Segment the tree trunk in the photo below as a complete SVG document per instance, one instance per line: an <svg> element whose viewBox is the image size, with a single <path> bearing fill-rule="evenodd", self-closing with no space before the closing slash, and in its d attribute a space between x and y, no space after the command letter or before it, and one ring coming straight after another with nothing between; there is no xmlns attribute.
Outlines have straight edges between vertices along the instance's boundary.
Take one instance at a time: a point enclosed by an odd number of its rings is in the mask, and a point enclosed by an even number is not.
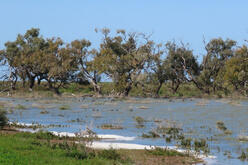
<svg viewBox="0 0 248 165"><path fill-rule="evenodd" d="M177 91L180 85L180 82L176 82L172 81L172 87L171 88L174 95Z"/></svg>
<svg viewBox="0 0 248 165"><path fill-rule="evenodd" d="M159 97L159 92L161 88L163 83L160 82L158 87L157 88L155 92L155 97Z"/></svg>
<svg viewBox="0 0 248 165"><path fill-rule="evenodd" d="M22 83L22 87L25 88L26 84L26 82L23 78Z"/></svg>
<svg viewBox="0 0 248 165"><path fill-rule="evenodd" d="M38 81L37 83L40 87L41 79L42 78L38 78Z"/></svg>
<svg viewBox="0 0 248 165"><path fill-rule="evenodd" d="M35 77L31 76L29 79L29 89L31 92L33 88L35 83Z"/></svg>
<svg viewBox="0 0 248 165"><path fill-rule="evenodd" d="M60 91L59 93L59 88L54 87L53 89L54 91L57 95L61 95Z"/></svg>
<svg viewBox="0 0 248 165"><path fill-rule="evenodd" d="M123 93L123 96L127 97L129 94L132 88L132 84L129 83L127 87L125 89Z"/></svg>
<svg viewBox="0 0 248 165"><path fill-rule="evenodd" d="M102 95L101 88L100 84L99 86L98 83L97 84L96 80L91 80L94 90L94 91L98 96L101 95Z"/></svg>
<svg viewBox="0 0 248 165"><path fill-rule="evenodd" d="M48 79L46 79L48 83L49 89L53 90L53 91L58 95L62 94L59 92L59 87L55 87L57 86L53 85L53 82Z"/></svg>

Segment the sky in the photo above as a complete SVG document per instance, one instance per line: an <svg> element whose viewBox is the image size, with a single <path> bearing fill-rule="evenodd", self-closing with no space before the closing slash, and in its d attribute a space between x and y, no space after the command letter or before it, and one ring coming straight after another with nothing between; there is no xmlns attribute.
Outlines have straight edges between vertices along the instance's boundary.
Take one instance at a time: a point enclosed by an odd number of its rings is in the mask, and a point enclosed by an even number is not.
<svg viewBox="0 0 248 165"><path fill-rule="evenodd" d="M0 49L4 49L4 43L8 41L13 41L19 33L23 34L27 30L33 27L40 28L41 34L45 37L61 37L65 42L69 42L75 39L88 39L92 42L94 47L98 46L101 40L101 35L95 33L94 29L107 27L112 30L125 29L128 31L142 32L148 34L152 34L152 39L159 43L171 40L182 41L190 44L190 48L193 49L195 54L199 56L199 60L205 54L204 49L203 38L207 41L213 38L221 37L225 39L228 38L236 40L240 45L245 43L244 40L248 38L248 1L246 0L0 0Z"/></svg>

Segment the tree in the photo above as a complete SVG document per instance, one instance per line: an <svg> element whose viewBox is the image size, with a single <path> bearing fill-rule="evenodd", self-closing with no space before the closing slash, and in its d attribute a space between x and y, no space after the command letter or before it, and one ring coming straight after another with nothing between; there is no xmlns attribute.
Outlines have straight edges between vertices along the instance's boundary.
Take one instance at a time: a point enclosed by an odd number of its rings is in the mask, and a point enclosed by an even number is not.
<svg viewBox="0 0 248 165"><path fill-rule="evenodd" d="M67 47L62 47L63 45L63 41L59 38L57 38L47 39L48 45L47 49L44 52L47 61L43 61L40 68L42 73L46 73L48 74L43 74L44 79L47 80L50 89L53 89L58 95L59 93L59 88L65 84L66 83L67 83L70 78L78 69L77 57L72 54L71 53L69 48Z"/></svg>
<svg viewBox="0 0 248 165"><path fill-rule="evenodd" d="M35 78L40 74L41 68L40 69L41 64L46 59L42 58L41 58L43 54L44 49L46 49L48 45L47 44L45 40L39 33L39 29L31 28L33 29L27 30L27 32L23 35L18 35L16 40L13 42L8 42L5 44L6 50L4 56L11 70L10 75L14 77L16 83L18 76L24 81L27 79L29 80L29 87L31 91L33 87L35 82Z"/></svg>
<svg viewBox="0 0 248 165"><path fill-rule="evenodd" d="M151 49L151 42L146 35L137 33L127 33L123 30L117 31L116 36L112 37L108 34L111 32L107 29L102 29L103 36L103 41L100 46L100 53L95 56L94 65L100 73L104 73L112 79L115 85L114 90L120 95L124 96L128 96L131 89L138 83L137 79L142 72L150 57Z"/></svg>
<svg viewBox="0 0 248 165"><path fill-rule="evenodd" d="M68 45L69 50L70 48L70 53L74 56L76 57L79 67L79 71L78 76L82 76L86 78L92 85L94 89L94 90L99 96L101 93L101 88L98 82L100 81L100 77L95 68L94 67L93 62L95 54L99 53L95 50L88 51L90 50L88 50L91 45L90 41L86 40L82 39L84 40L78 40L72 41L70 45Z"/></svg>
<svg viewBox="0 0 248 165"><path fill-rule="evenodd" d="M164 82L168 80L168 72L166 64L167 66L167 61L165 60L167 51L166 52L166 48L163 47L162 44L157 44L159 45L154 44L152 51L152 54L151 59L149 65L151 71L149 75L149 85L154 85L155 87L154 93L157 98L159 96L159 92Z"/></svg>
<svg viewBox="0 0 248 165"><path fill-rule="evenodd" d="M165 61L165 66L166 74L168 79L171 83L171 88L174 94L175 93L176 93L180 85L185 82L194 81L194 77L196 77L199 73L199 67L196 59L194 55L193 54L192 50L188 49L183 43L182 46L179 46L174 43L170 42L169 41L166 45L168 52L168 54Z"/></svg>
<svg viewBox="0 0 248 165"><path fill-rule="evenodd" d="M196 82L198 88L206 93L210 94L211 88L214 93L217 89L222 89L223 85L220 83L224 82L220 80L218 82L218 75L223 68L225 64L226 61L232 57L234 53L233 49L236 44L236 42L228 39L224 41L223 39L219 38L217 39L212 39L205 47L207 54L203 57L203 61L201 65L201 72Z"/></svg>
<svg viewBox="0 0 248 165"><path fill-rule="evenodd" d="M232 85L234 88L236 90L245 95L248 95L248 50L247 46L244 45L244 46L240 48L235 51L235 56L230 59L226 62L224 74L224 77L225 83L226 81L228 85Z"/></svg>

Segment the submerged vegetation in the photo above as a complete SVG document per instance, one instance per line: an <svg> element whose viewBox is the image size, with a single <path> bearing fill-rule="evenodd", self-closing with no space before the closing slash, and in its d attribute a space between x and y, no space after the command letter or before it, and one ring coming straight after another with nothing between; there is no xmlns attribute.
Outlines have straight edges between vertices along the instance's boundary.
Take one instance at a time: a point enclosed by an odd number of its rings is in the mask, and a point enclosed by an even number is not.
<svg viewBox="0 0 248 165"><path fill-rule="evenodd" d="M26 110L27 109L24 105L18 104L15 108L15 109L22 110Z"/></svg>
<svg viewBox="0 0 248 165"><path fill-rule="evenodd" d="M187 96L191 97L214 96L221 97L232 95L247 96L248 92L247 80L248 74L247 66L248 50L247 45L238 46L236 41L229 39L215 38L204 44L206 52L204 55L201 62L198 61L197 56L192 49L189 48L188 44L177 44L176 42L156 43L147 35L140 33L129 33L124 30L118 30L115 34L111 33L109 29L97 29L96 32L102 33L102 40L98 49L91 47L92 43L87 39L75 40L70 43L64 43L61 38L45 38L40 34L40 30L36 28L32 28L24 34L19 34L15 41L5 43L5 48L0 51L0 61L3 66L9 68L10 72L5 74L1 77L0 90L2 94L15 94L19 92L29 94L39 90L39 96L45 93L49 96L53 96L53 91L57 94L67 94L82 93L91 96L95 94L100 95L122 96L171 97L178 97ZM100 82L103 76L112 80L112 83ZM141 106L140 109L148 109Z"/></svg>
<svg viewBox="0 0 248 165"><path fill-rule="evenodd" d="M105 129L123 129L123 127L119 125L107 124L103 124L98 128Z"/></svg>
<svg viewBox="0 0 248 165"><path fill-rule="evenodd" d="M70 106L68 105L62 105L58 108L61 110L69 110L70 108Z"/></svg>
<svg viewBox="0 0 248 165"><path fill-rule="evenodd" d="M232 135L232 131L228 130L223 121L217 121L216 126L217 124L217 128L224 132L224 134L230 135L231 133Z"/></svg>

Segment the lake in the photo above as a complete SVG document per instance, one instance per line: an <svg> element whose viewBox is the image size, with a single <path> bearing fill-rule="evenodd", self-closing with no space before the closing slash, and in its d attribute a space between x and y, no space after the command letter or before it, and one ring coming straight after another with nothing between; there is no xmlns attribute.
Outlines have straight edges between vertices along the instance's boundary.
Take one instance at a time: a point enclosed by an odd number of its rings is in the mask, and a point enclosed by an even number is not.
<svg viewBox="0 0 248 165"><path fill-rule="evenodd" d="M109 98L73 98L31 99L9 98L0 98L0 104L4 105L8 110L8 117L11 122L16 122L29 124L31 123L40 124L48 127L41 128L50 131L75 133L88 127L99 135L118 135L122 138L112 139L106 139L102 141L110 142L127 143L160 146L175 146L181 143L177 140L165 140L166 135L154 138L143 138L145 134L149 134L150 131L156 132L160 128L177 128L185 138L198 139L205 139L211 154L217 157L213 160L209 161L209 164L242 164L247 164L247 161L242 161L238 158L243 151L248 152L248 101L244 100L214 99L162 99L140 98L117 99Z"/></svg>

